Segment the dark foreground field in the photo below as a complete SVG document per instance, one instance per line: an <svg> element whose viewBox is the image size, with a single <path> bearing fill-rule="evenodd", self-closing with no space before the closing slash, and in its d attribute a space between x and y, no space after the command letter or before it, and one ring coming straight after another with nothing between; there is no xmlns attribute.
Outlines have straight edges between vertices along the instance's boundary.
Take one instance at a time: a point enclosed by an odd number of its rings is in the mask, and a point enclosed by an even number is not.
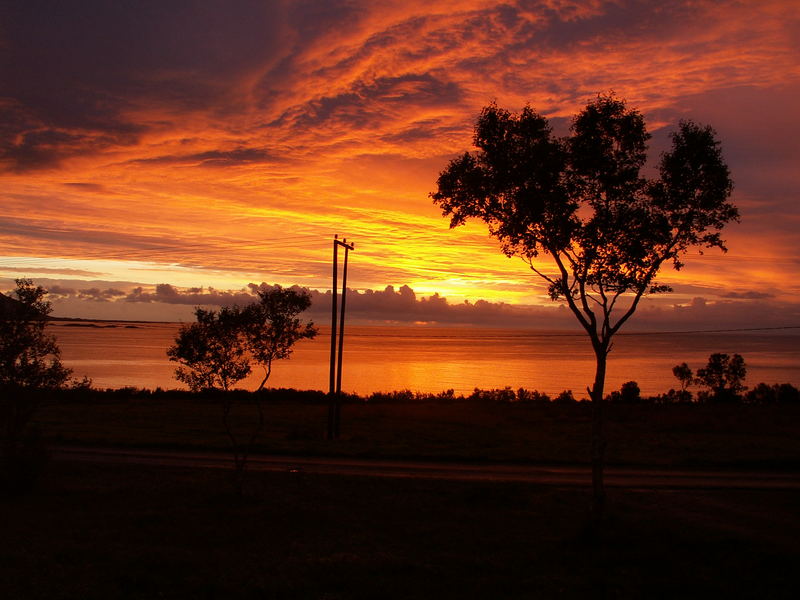
<svg viewBox="0 0 800 600"><path fill-rule="evenodd" d="M608 518L599 535L588 535L589 488L524 483L376 478L296 472L249 472L243 499L237 496L227 470L115 464L85 464L51 460L35 490L0 500L0 598L795 598L800 592L796 575L800 549L800 490L610 489ZM585 465L588 453L589 407L581 405L519 405L476 402L349 404L343 408L342 440L324 441L326 405L271 397L266 407L267 429L257 451L264 453L449 459L490 464L494 461ZM664 467L769 470L796 474L800 462L800 406L614 406L608 412L609 459L613 463ZM49 445L225 449L219 404L212 398L184 394L126 397L117 393L51 398L37 417L37 425ZM236 406L237 426L245 431L252 423L252 405Z"/></svg>
<svg viewBox="0 0 800 600"><path fill-rule="evenodd" d="M563 404L505 403L486 401L440 401L385 403L346 403L342 409L341 439L334 443L325 440L327 404L302 400L276 392L264 397L266 424L256 451L274 454L356 456L388 458L425 458L482 461L516 461L555 464L586 464L589 457L591 407L586 403ZM660 405L608 405L606 412L608 447L607 457L610 464L680 467L800 469L800 405ZM40 412L36 422L50 443L146 447L226 449L229 445L223 426L219 398L181 393L128 396L109 392L51 398ZM244 436L251 430L256 416L248 395L242 395L232 410L236 430Z"/></svg>
<svg viewBox="0 0 800 600"><path fill-rule="evenodd" d="M796 598L800 492L614 490L605 532L597 539L584 534L588 491L515 484L321 476L298 473L252 473L248 495L242 500L233 495L225 471L52 463L37 493L0 501L3 541L0 551L0 597L5 598L710 598Z"/></svg>

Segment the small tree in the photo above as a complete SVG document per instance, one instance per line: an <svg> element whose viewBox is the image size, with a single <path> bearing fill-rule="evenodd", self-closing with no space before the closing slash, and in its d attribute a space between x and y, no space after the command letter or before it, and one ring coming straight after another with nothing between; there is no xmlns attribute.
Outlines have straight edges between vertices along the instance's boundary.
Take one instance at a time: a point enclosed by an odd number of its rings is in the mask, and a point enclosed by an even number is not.
<svg viewBox="0 0 800 600"><path fill-rule="evenodd" d="M766 404L772 404L776 402L777 398L776 389L779 386L775 385L770 386L762 381L746 393L744 397L745 401L749 403Z"/></svg>
<svg viewBox="0 0 800 600"><path fill-rule="evenodd" d="M713 353L709 358L707 365L697 371L697 383L708 387L710 392L710 399L719 402L732 402L740 399L742 393L746 388L743 384L747 372L745 362L741 355L737 354L730 356L725 353Z"/></svg>
<svg viewBox="0 0 800 600"><path fill-rule="evenodd" d="M195 313L197 321L180 329L174 344L167 352L170 359L181 364L176 370L176 378L187 384L192 391L221 389L226 392L251 373L251 360L264 367L265 375L256 391L261 392L271 373L273 360L288 358L295 343L301 339L314 337L317 333L312 323L303 324L296 316L310 306L310 294L276 286L271 289L258 291L259 301L244 307L223 307L218 312L196 308ZM230 393L223 393L223 424L233 452L236 490L241 496L248 457L264 426L264 412L260 394L256 393L250 399L256 410L257 418L255 427L242 439L232 421L233 397Z"/></svg>
<svg viewBox="0 0 800 600"><path fill-rule="evenodd" d="M45 300L46 290L40 286L34 286L30 279L16 279L15 300L0 294L0 385L0 439L5 483L14 489L28 484L37 471L36 465L43 455L43 448L30 424L40 406L42 396L40 391L61 388L69 383L72 371L61 363L60 352L55 337L47 332L46 327L52 305Z"/></svg>
<svg viewBox="0 0 800 600"><path fill-rule="evenodd" d="M800 390L796 387L788 383L781 384L774 384L773 388L775 391L775 401L782 404L800 404Z"/></svg>
<svg viewBox="0 0 800 600"><path fill-rule="evenodd" d="M474 144L479 150L454 159L440 175L432 199L451 219L451 228L463 224L469 217L484 220L506 255L521 257L535 274L546 282L551 299L564 301L590 338L596 359L595 381L589 391L594 409L592 431L593 513L600 516L604 501L603 469L605 446L601 412L608 354L612 348L612 338L634 313L644 295L669 291L669 287L658 283L655 278L666 263L681 269L681 257L692 247L725 249L719 233L725 224L738 218L737 209L727 201L733 187L713 129L684 121L672 136L672 149L661 157L659 179L645 180L640 173L646 161L648 136L642 115L612 95L600 96L574 118L569 137L555 138L546 119L527 106L518 116L491 104L483 109L475 126ZM550 268L540 263L542 254L551 257Z"/></svg>
<svg viewBox="0 0 800 600"><path fill-rule="evenodd" d="M168 349L167 354L171 360L181 364L174 373L177 379L185 383L193 391L220 389L227 391L236 383L249 375L251 370L245 339L242 333L244 326L242 310L236 307L223 307L219 311L207 310L197 307L195 311L196 322L182 326L178 333L173 346Z"/></svg>
<svg viewBox="0 0 800 600"><path fill-rule="evenodd" d="M631 404L632 403L638 403L642 401L640 388L636 381L629 381L624 383L623 383L619 391L613 391L610 396L610 401L614 402Z"/></svg>
<svg viewBox="0 0 800 600"><path fill-rule="evenodd" d="M564 390L558 394L552 401L556 403L561 403L572 404L576 402L576 400L573 394L572 390Z"/></svg>
<svg viewBox="0 0 800 600"><path fill-rule="evenodd" d="M250 305L245 309L244 319L248 324L245 333L248 348L253 358L264 370L264 376L256 391L263 389L271 374L273 361L289 357L296 342L302 339L313 339L318 332L311 322L303 324L297 315L308 309L311 303L311 297L307 292L277 287L258 291L259 301Z"/></svg>
<svg viewBox="0 0 800 600"><path fill-rule="evenodd" d="M673 367L672 372L674 376L678 379L681 385L681 388L678 394L678 400L682 402L690 402L692 397L691 393L688 389L694 379L692 369L684 362Z"/></svg>

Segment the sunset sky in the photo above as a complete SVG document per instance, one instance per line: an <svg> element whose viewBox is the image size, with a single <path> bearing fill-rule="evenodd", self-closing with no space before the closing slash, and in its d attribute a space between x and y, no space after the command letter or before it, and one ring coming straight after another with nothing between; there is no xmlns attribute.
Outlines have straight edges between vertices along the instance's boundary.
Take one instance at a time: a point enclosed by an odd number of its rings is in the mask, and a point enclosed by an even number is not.
<svg viewBox="0 0 800 600"><path fill-rule="evenodd" d="M300 285L324 293L330 286L331 241L335 232L355 242L347 284L360 291L352 306L364 319L552 325L570 320L547 298L544 286L520 260L505 258L480 223L452 230L428 196L449 159L471 147L473 123L481 108L491 101L516 112L527 103L551 119L557 133L567 134L570 117L598 93L612 90L643 112L650 129L653 164L682 117L714 125L733 176L742 222L725 230L730 252L688 257L684 271L663 274L676 290L643 305L639 323L658 328L707 324L722 327L800 325L800 24L796 1L521 1L367 1L145 0L136 2L4 0L0 8L0 291L12 289L14 277L27 276L51 289L56 315L165 320L190 318L192 306L236 299L254 284Z"/></svg>

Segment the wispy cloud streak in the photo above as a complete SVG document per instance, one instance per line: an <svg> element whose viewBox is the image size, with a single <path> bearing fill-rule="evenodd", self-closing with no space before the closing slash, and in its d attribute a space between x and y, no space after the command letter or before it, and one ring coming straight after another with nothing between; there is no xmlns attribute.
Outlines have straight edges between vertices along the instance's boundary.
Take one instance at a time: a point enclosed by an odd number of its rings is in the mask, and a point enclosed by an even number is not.
<svg viewBox="0 0 800 600"><path fill-rule="evenodd" d="M0 30L0 196L0 256L48 258L53 275L70 261L88 261L81 270L92 271L91 261L131 261L195 276L198 287L225 280L230 287L256 278L323 289L327 285L332 234L345 234L358 242L351 281L359 288L381 289L388 283L405 283L424 293L516 303L546 303L542 288L521 263L505 259L478 226L451 232L426 195L449 158L470 147L473 118L490 100L517 110L528 102L553 119L557 132L565 134L571 115L597 92L612 89L643 110L654 132L653 160L665 146L668 130L685 117L717 126L733 174L744 223L729 232L729 257L696 257L683 272L665 277L677 285L714 285L721 289L751 289L790 303L797 297L800 255L796 248L800 119L794 106L800 90L797 35L800 24L793 2L770 0L761 3L666 0L657 4L628 0L569 3L557 0L406 2L331 1L323 2L189 0L127 4L90 0L66 8L43 0L3 4L0 22L14 24Z"/></svg>

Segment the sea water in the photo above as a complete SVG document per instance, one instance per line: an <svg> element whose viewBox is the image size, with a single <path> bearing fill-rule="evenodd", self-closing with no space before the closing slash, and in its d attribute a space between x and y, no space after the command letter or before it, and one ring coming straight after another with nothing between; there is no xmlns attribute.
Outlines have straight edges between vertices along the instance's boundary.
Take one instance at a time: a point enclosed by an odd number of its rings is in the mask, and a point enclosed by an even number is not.
<svg viewBox="0 0 800 600"><path fill-rule="evenodd" d="M545 331L467 327L399 326L352 326L345 331L342 390L366 395L376 391L409 390L432 393L452 389L457 393L469 393L476 387L484 389L509 387L536 390L553 395L569 388L578 397L587 396L586 389L593 381L595 362L589 339L579 332ZM760 382L800 384L800 334L764 332L683 334L617 334L609 359L605 390L619 389L624 381L637 381L644 395L658 394L678 386L671 367L686 361L694 370L705 365L711 352L739 353L744 357L749 372L745 383L752 386ZM174 377L175 364L166 355L180 324L160 323L54 322L49 330L56 335L64 363L79 376L88 375L96 388L138 387L143 388L184 388ZM275 362L268 386L327 390L329 381L330 329L322 327L316 339L298 342L290 359ZM237 386L255 390L264 373L257 367L251 376Z"/></svg>

